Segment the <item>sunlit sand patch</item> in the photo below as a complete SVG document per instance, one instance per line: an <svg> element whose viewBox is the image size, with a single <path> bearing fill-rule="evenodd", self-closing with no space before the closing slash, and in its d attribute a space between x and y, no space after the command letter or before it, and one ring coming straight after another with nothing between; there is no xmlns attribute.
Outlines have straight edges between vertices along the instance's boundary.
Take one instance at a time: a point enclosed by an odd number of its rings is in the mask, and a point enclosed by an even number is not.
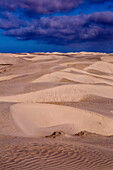
<svg viewBox="0 0 113 170"><path fill-rule="evenodd" d="M89 69L94 70L100 71L104 73L104 72L107 73L113 74L113 64L101 61L99 62L97 62L93 64L92 65L85 68L85 70L91 70Z"/></svg>
<svg viewBox="0 0 113 170"><path fill-rule="evenodd" d="M101 57L101 60L105 62L113 63L113 55L109 56L111 55L107 56L105 56Z"/></svg>
<svg viewBox="0 0 113 170"><path fill-rule="evenodd" d="M0 81L10 80L19 76L20 75L10 75L6 76L0 76Z"/></svg>
<svg viewBox="0 0 113 170"><path fill-rule="evenodd" d="M42 130L42 136L43 134L45 129L45 135L47 132L47 128L52 127L50 128L54 130L55 125L56 127L60 125L61 131L62 129L62 125L64 131L69 133L70 130L70 134L78 132L85 129L85 130L99 134L106 135L111 135L113 130L113 126L112 123L113 119L111 117L111 119L105 116L103 116L94 112L84 110L70 107L66 106L60 106L52 104L30 104L30 102L28 106L28 104L20 104L12 105L10 109L11 113L12 119L17 126L25 133L25 136L40 136ZM68 125L70 125L69 128L68 130ZM70 128L71 126L72 128L71 130Z"/></svg>
<svg viewBox="0 0 113 170"><path fill-rule="evenodd" d="M75 82L87 84L100 84L98 83L103 84L101 83L105 84L104 83L108 84L113 85L113 82L107 81L108 80L99 79L93 76L82 74L73 74L72 72L68 73L70 72L60 71L58 72L50 73L42 76L39 78L33 81L33 83L40 82L56 82L65 80Z"/></svg>
<svg viewBox="0 0 113 170"><path fill-rule="evenodd" d="M49 89L47 89L35 92L32 92L24 94L9 96L4 97L0 97L0 101L19 102L42 102L59 101L79 101L87 95L95 95L108 98L113 98L113 87L108 86L104 85L96 85L78 84L72 85L74 84L70 85L64 85L56 87Z"/></svg>

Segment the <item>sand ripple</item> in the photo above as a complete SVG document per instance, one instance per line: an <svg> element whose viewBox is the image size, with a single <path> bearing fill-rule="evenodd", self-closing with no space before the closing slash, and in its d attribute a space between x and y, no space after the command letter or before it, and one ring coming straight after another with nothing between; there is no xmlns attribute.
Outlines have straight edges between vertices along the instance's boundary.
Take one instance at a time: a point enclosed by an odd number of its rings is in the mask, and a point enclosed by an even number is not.
<svg viewBox="0 0 113 170"><path fill-rule="evenodd" d="M53 145L46 144L48 145L40 145L40 146L36 144L34 145L20 146L16 146L8 147L4 153L2 154L0 164L1 165L0 169L6 169L8 170L15 169L19 170L20 168L28 170L35 169L44 169L42 170L51 169L71 169L76 169L85 170L83 169L92 170L97 170L102 169L104 170L109 169L113 169L113 151L111 150L106 151L104 148L93 147L85 145L80 144L78 143L70 145L68 144L63 143L59 144Z"/></svg>

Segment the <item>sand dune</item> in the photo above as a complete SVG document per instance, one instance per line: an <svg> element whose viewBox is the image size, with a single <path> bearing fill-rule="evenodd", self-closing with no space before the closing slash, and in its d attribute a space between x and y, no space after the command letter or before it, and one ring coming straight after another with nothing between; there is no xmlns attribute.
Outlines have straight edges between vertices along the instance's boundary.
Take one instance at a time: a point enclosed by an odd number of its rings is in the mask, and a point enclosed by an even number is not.
<svg viewBox="0 0 113 170"><path fill-rule="evenodd" d="M113 55L109 56L105 56L101 57L101 60L105 62L108 62L113 63Z"/></svg>
<svg viewBox="0 0 113 170"><path fill-rule="evenodd" d="M1 65L11 64L9 65L15 64L19 64L20 62L24 62L24 60L20 58L17 58L11 54L1 54L0 52L0 65L3 64Z"/></svg>
<svg viewBox="0 0 113 170"><path fill-rule="evenodd" d="M113 85L113 82L112 82L108 80L104 80L100 78L95 78L97 77L93 76L82 74L84 75L79 74L75 73L77 74L65 72L63 71L58 71L60 72L56 72L44 75L37 79L33 81L33 83L40 82L52 82L63 81L63 79L66 79L67 81L71 81L79 83L90 84L103 84L101 83L105 84L104 83L106 84Z"/></svg>
<svg viewBox="0 0 113 170"><path fill-rule="evenodd" d="M82 70L75 68L68 68L61 70L65 72L69 72L73 73L78 74L78 73L84 75L88 75L98 78L110 80L113 80L113 75L109 75L105 73L105 75L101 74L98 74L98 72L93 72L95 73L91 72L87 72L86 70Z"/></svg>
<svg viewBox="0 0 113 170"><path fill-rule="evenodd" d="M64 78L68 80L69 80L82 83L90 83L88 84L93 83L102 83L102 81L94 77L89 76L85 75L79 75L81 74L76 75L78 74L67 73L62 71L62 72L60 71L58 72L56 72L49 74L43 76L38 79L37 79L32 82L47 82L54 81L52 82L56 81L60 81Z"/></svg>
<svg viewBox="0 0 113 170"><path fill-rule="evenodd" d="M95 70L100 71L104 73L108 73L113 74L113 64L101 61L99 62L97 62L86 68L84 69L88 71L89 70Z"/></svg>
<svg viewBox="0 0 113 170"><path fill-rule="evenodd" d="M0 81L2 81L9 80L13 78L18 77L18 75L10 75L6 76L0 76Z"/></svg>
<svg viewBox="0 0 113 170"><path fill-rule="evenodd" d="M76 102L82 100L85 96L90 95L95 95L107 98L109 98L113 99L113 87L102 85L89 85L81 84L78 84L74 85L64 85L56 87L49 89L42 90L40 91L23 94L11 96L0 97L0 101L9 102L50 102L61 101L65 101Z"/></svg>
<svg viewBox="0 0 113 170"><path fill-rule="evenodd" d="M42 137L44 134L44 128L45 130L45 136L47 132L47 128L51 127L51 131L54 131L54 127L57 126L57 130L59 125L60 125L61 131L65 126L65 130L64 132L72 134L84 130L90 131L91 132L100 134L105 135L112 135L113 129L113 123L112 118L109 118L105 116L95 113L96 112L87 111L80 109L69 107L55 105L47 104L40 104L36 103L38 104L17 104L10 107L12 119L17 126L26 134L24 135L33 136L40 136L42 130ZM70 125L69 127L67 126Z"/></svg>
<svg viewBox="0 0 113 170"><path fill-rule="evenodd" d="M32 169L69 170L67 169L79 170L113 170L113 57L112 59L113 54L91 53L86 52L76 53L54 53L45 53L1 54L0 52L0 170L10 170L14 169L17 170L24 169L28 170ZM60 133L60 135L52 136L56 132Z"/></svg>

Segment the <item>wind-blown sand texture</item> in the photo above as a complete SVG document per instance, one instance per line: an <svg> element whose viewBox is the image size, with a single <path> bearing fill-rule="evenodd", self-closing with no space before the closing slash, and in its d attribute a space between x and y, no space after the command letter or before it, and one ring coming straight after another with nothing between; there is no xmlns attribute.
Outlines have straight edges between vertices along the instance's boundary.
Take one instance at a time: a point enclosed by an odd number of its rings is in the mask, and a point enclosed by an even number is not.
<svg viewBox="0 0 113 170"><path fill-rule="evenodd" d="M52 170L62 169L69 170L113 170L113 54L91 53L82 52L80 53L34 53L12 54L0 54L0 170L18 170L22 169L29 170L33 169Z"/></svg>

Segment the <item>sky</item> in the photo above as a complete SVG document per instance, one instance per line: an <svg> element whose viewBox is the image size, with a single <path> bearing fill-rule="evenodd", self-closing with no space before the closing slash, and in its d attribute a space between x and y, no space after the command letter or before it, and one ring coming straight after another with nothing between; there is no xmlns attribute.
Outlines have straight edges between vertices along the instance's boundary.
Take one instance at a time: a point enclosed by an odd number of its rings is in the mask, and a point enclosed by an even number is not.
<svg viewBox="0 0 113 170"><path fill-rule="evenodd" d="M98 52L102 52L113 53L113 0L0 0L0 52L11 52L15 53L24 52L77 52L81 51Z"/></svg>

